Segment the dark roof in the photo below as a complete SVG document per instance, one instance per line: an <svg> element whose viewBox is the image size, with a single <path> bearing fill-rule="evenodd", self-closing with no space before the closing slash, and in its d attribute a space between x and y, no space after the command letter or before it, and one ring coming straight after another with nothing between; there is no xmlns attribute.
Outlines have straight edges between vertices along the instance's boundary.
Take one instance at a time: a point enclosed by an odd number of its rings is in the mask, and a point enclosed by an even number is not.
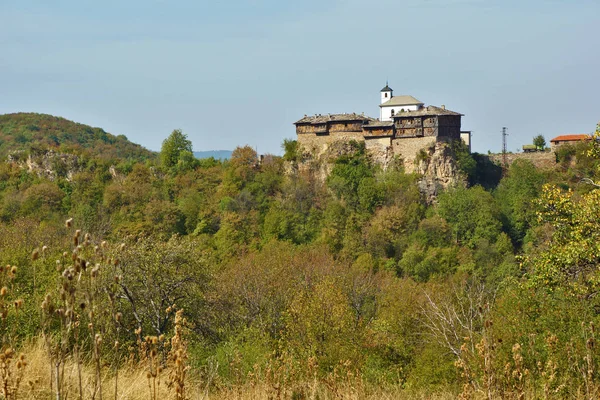
<svg viewBox="0 0 600 400"><path fill-rule="evenodd" d="M383 92L391 92L392 90L388 85L387 83L386 86L380 91Z"/></svg>
<svg viewBox="0 0 600 400"><path fill-rule="evenodd" d="M463 114L449 110L440 107L432 106L426 106L428 107L423 107L418 110L414 111L397 112L392 118L411 117L418 116L441 115L453 115L462 116Z"/></svg>
<svg viewBox="0 0 600 400"><path fill-rule="evenodd" d="M385 121L373 120L375 121L370 121L362 126L366 129L371 128L378 128L393 127L394 124L393 121Z"/></svg>
<svg viewBox="0 0 600 400"><path fill-rule="evenodd" d="M575 141L579 141L590 140L593 138L588 134L568 134L566 135L561 135L554 138L549 141L552 142L556 142Z"/></svg>
<svg viewBox="0 0 600 400"><path fill-rule="evenodd" d="M352 122L356 121L365 122L376 121L372 118L361 114L351 113L349 114L328 114L322 115L306 116L299 120L294 123L295 125L302 124L320 124L334 121L347 122Z"/></svg>

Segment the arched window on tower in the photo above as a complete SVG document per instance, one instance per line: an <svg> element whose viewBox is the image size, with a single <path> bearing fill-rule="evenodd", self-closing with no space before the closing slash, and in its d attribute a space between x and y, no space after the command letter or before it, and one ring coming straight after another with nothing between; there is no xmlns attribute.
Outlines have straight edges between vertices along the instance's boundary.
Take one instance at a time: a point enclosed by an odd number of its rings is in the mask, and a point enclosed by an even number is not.
<svg viewBox="0 0 600 400"><path fill-rule="evenodd" d="M393 108L391 111L391 116L394 116L395 112Z"/></svg>
<svg viewBox="0 0 600 400"><path fill-rule="evenodd" d="M385 99L386 98L388 97L388 93L386 92L384 95Z"/></svg>

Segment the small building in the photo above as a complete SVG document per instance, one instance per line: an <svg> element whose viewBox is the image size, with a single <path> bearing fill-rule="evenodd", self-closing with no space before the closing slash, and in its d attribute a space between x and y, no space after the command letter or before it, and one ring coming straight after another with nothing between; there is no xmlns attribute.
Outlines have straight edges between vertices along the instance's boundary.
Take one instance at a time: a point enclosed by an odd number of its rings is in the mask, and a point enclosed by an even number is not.
<svg viewBox="0 0 600 400"><path fill-rule="evenodd" d="M380 117L380 121L391 121L394 116L400 113L411 111L416 111L423 107L424 103L409 95L393 96L393 91L388 84L381 90Z"/></svg>
<svg viewBox="0 0 600 400"><path fill-rule="evenodd" d="M580 142L592 140L592 136L588 134L569 134L565 135L561 135L554 138L550 140L552 151L559 147L564 145L581 143Z"/></svg>

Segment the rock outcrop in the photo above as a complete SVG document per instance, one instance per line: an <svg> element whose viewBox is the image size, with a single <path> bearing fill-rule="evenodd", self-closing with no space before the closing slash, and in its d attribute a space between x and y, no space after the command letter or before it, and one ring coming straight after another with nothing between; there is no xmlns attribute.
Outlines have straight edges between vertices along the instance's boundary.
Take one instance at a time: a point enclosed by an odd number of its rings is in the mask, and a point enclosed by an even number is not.
<svg viewBox="0 0 600 400"><path fill-rule="evenodd" d="M467 185L467 179L459 170L454 154L449 144L443 141L434 141L419 150L410 151L411 155L418 152L414 160L403 160L405 170L409 173L414 173L421 177L418 180L418 187L423 194L427 203L433 203L441 192L451 187ZM324 182L332 170L334 162L338 157L356 152L356 142L340 140L330 142L319 147L314 146L310 148L301 147L297 165L288 167L288 173L298 172L309 175L319 181ZM397 160L402 158L394 157L389 149L379 146L374 149L370 147L365 148L367 153L373 162L385 169Z"/></svg>
<svg viewBox="0 0 600 400"><path fill-rule="evenodd" d="M60 177L62 177L70 181L75 173L81 170L78 156L71 154L58 153L52 150L46 150L32 153L26 156L24 152L16 152L8 155L7 161L15 164L31 173L53 181Z"/></svg>
<svg viewBox="0 0 600 400"><path fill-rule="evenodd" d="M422 150L421 154L415 162L415 172L421 176L418 182L419 189L426 199L427 203L433 203L441 192L455 186L467 186L467 178L459 171L455 157L449 145L444 142L436 142L433 145Z"/></svg>

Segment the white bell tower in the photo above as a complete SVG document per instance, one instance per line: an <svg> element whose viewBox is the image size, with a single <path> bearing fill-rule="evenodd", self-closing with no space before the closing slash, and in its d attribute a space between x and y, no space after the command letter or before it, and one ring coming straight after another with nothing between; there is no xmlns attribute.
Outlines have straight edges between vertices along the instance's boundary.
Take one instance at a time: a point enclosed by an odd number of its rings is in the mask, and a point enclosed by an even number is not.
<svg viewBox="0 0 600 400"><path fill-rule="evenodd" d="M387 82L386 81L386 85L381 91L381 100L380 104L383 104L387 102L391 99L393 95L393 91L389 86Z"/></svg>

